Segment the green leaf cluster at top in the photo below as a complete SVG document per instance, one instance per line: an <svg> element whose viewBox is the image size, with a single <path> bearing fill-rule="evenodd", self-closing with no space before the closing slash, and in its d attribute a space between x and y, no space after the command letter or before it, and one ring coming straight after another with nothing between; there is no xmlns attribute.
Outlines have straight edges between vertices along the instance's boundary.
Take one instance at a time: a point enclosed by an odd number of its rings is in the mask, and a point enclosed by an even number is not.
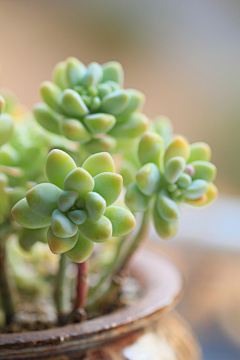
<svg viewBox="0 0 240 360"><path fill-rule="evenodd" d="M40 88L40 92L44 103L35 104L34 113L35 117L39 124L49 131L63 135L68 139L84 144L85 149L91 153L103 151L112 151L116 145L116 138L133 138L138 137L146 130L148 123L148 118L140 112L145 102L145 97L141 92L133 89L123 89L124 74L121 64L117 62L108 62L102 65L95 62L91 63L86 67L82 62L75 58L67 58L66 60L57 64L53 73L53 82L47 81L43 82Z"/></svg>
<svg viewBox="0 0 240 360"><path fill-rule="evenodd" d="M91 254L93 250L94 242L105 242L113 236L121 236L126 234L132 230L135 226L135 219L131 212L121 207L112 205L119 197L122 187L122 179L121 175L115 173L115 168L113 160L109 153L99 153L91 156L83 163L82 167L77 167L71 156L60 150L52 150L48 156L46 166L46 172L50 183L42 183L35 186L26 193L26 198L22 199L13 207L12 212L13 216L18 223L27 228L32 229L43 228L50 225L47 235L49 246L53 253L59 254L64 253L75 262L84 262Z"/></svg>
<svg viewBox="0 0 240 360"><path fill-rule="evenodd" d="M216 175L216 167L209 161L211 157L211 151L208 145L202 142L194 143L190 145L185 138L179 135L172 136L171 140L166 143L160 135L152 131L148 131L143 134L140 140L138 148L138 157L142 167L137 171L134 181L128 186L126 194L125 201L129 208L135 212L145 212L153 203L153 219L156 231L161 238L168 239L174 236L178 229L178 220L181 214L179 206L179 203L184 202L194 206L202 206L208 204L217 197L217 189L213 183Z"/></svg>

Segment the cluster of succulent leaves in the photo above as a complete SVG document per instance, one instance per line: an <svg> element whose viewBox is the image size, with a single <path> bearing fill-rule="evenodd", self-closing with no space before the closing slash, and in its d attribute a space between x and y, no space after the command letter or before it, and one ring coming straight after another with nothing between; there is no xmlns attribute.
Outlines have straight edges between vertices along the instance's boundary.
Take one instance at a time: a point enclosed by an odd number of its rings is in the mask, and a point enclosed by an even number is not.
<svg viewBox="0 0 240 360"><path fill-rule="evenodd" d="M65 253L72 260L79 263L83 262L91 255L95 242L104 242L115 236L123 236L132 230L135 226L135 218L130 211L122 207L112 205L118 198L122 189L122 177L115 172L114 162L110 154L105 152L95 154L91 156L83 163L82 167L77 167L73 159L65 152L55 149L48 154L46 165L46 172L49 182L36 185L26 193L26 197L19 201L12 209L12 214L16 221L26 228L31 229L39 229L48 227L47 236L49 246L52 252L56 254Z"/></svg>
<svg viewBox="0 0 240 360"><path fill-rule="evenodd" d="M123 89L124 75L121 64L117 62L108 62L102 65L95 62L91 63L86 67L82 62L75 58L71 57L57 64L53 72L53 82L46 81L41 84L40 90L41 96L44 102L35 105L34 110L35 117L39 124L49 131L64 136L68 139L83 144L84 149L89 153L94 153L104 151L113 152L116 147L117 139L136 138L140 136L146 129L148 124L148 118L140 112L145 100L144 95L139 91L132 89Z"/></svg>
<svg viewBox="0 0 240 360"><path fill-rule="evenodd" d="M138 161L141 167L136 172L136 161L135 163L132 178L129 170L126 174L126 167L123 172L127 175L127 190L125 200L128 207L134 212L144 212L152 208L153 221L156 230L159 236L164 239L169 239L177 233L178 227L178 220L181 214L179 204L184 202L194 206L205 206L217 197L217 189L213 183L216 175L216 167L210 161L211 155L211 151L207 143L199 142L190 145L186 139L180 135L170 136L170 127L168 122L164 121L157 121L152 131L148 131L143 134L138 145ZM165 129L165 139L160 134L164 134ZM132 163L128 162L130 169Z"/></svg>

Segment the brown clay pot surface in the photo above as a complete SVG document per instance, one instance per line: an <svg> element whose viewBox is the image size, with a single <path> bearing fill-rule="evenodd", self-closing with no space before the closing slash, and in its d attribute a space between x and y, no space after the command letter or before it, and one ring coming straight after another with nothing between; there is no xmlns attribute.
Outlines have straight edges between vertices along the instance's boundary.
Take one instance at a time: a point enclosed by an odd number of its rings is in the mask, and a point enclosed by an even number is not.
<svg viewBox="0 0 240 360"><path fill-rule="evenodd" d="M66 360L70 359L87 360L138 360L142 359L153 360L197 360L201 358L197 342L188 327L178 314L170 313L179 300L182 292L183 284L183 279L175 265L165 257L147 248L141 248L133 257L130 268L131 273L140 283L144 291L142 298L133 305L120 309L113 313L81 323L48 330L0 335L0 359L47 359Z"/></svg>

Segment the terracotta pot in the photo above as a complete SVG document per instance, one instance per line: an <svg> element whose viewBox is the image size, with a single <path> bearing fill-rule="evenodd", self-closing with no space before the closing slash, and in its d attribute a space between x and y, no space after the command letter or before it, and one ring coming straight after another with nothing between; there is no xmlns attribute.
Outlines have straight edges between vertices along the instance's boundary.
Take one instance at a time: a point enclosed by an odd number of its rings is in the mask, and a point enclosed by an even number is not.
<svg viewBox="0 0 240 360"><path fill-rule="evenodd" d="M119 310L113 313L79 324L70 325L49 330L0 335L0 359L43 359L66 360L70 359L87 360L138 360L142 359L151 360L197 360L201 359L200 351L197 343L187 324L182 320L180 316L172 311L179 300L182 292L183 282L182 277L177 269L167 258L147 248L141 248L132 260L130 269L132 275L138 279L144 290L143 297L133 305Z"/></svg>

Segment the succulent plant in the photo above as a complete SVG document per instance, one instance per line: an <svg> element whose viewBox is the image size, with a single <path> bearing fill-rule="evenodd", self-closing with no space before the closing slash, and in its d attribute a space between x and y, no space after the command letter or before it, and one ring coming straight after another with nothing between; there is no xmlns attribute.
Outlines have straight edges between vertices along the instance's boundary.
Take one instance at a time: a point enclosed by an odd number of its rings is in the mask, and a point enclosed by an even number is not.
<svg viewBox="0 0 240 360"><path fill-rule="evenodd" d="M148 123L148 118L140 112L145 100L144 95L139 91L132 89L123 89L124 74L121 64L117 62L108 62L102 65L95 62L90 63L87 67L80 61L75 58L71 57L57 64L53 72L53 82L46 81L41 84L40 91L44 103L36 104L34 108L34 115L39 124L51 132L65 136L68 139L84 144L85 149L91 153L103 151L111 151L116 147L116 142L115 138L131 138L138 137L146 130Z"/></svg>
<svg viewBox="0 0 240 360"><path fill-rule="evenodd" d="M205 206L217 197L217 189L213 183L216 175L216 167L209 161L211 157L211 151L209 146L202 142L194 143L190 145L185 138L179 135L173 136L170 141L166 144L160 135L152 131L147 131L141 137L138 148L138 157L142 166L137 172L135 176L135 181L131 182L127 189L125 200L129 208L134 212L145 212L149 207L153 206L153 219L155 228L159 236L164 239L168 239L174 236L178 229L178 220L181 214L179 203L184 202L194 206Z"/></svg>
<svg viewBox="0 0 240 360"><path fill-rule="evenodd" d="M13 133L14 126L14 122L12 117L9 113L5 112L6 104L6 102L3 96L1 94L0 96L0 146L8 142L11 137Z"/></svg>
<svg viewBox="0 0 240 360"><path fill-rule="evenodd" d="M15 220L28 229L36 229L50 226L47 235L49 246L53 253L59 254L64 253L72 260L79 263L84 262L91 255L94 246L94 242L105 242L113 236L121 236L131 231L135 225L135 218L129 210L121 207L112 205L118 198L121 192L122 186L122 179L121 175L115 173L115 166L112 157L107 153L100 153L92 155L83 163L82 167L77 167L73 159L66 153L60 150L52 150L47 157L46 167L46 171L49 183L42 183L35 186L26 193L26 197L19 201L12 209L12 213Z"/></svg>

